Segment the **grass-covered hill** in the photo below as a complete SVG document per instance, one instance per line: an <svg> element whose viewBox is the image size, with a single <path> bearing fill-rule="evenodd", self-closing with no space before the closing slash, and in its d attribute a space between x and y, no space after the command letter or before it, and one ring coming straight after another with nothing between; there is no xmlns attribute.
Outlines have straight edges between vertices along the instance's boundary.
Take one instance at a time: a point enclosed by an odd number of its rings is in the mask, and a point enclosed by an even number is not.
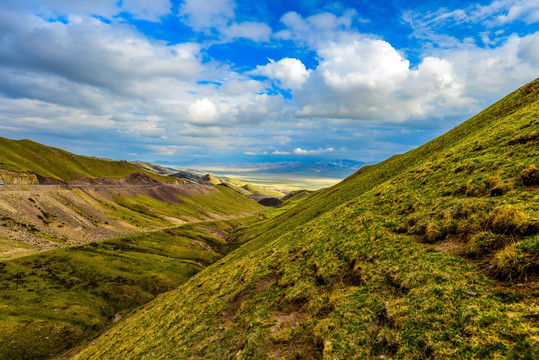
<svg viewBox="0 0 539 360"><path fill-rule="evenodd" d="M539 83L536 79L448 133L412 151L362 169L338 185L309 195L283 213L243 232L242 239L249 242L199 273L181 287L159 298L88 345L73 359L370 359L499 359L539 359L538 307L539 233Z"/></svg>
<svg viewBox="0 0 539 360"><path fill-rule="evenodd" d="M91 339L132 311L164 292L172 290L205 267L217 261L235 246L227 240L239 226L252 221L252 217L225 221L202 222L158 231L130 235L84 245L49 251L0 263L0 359L10 360L21 359L46 359L62 353L86 340Z"/></svg>
<svg viewBox="0 0 539 360"><path fill-rule="evenodd" d="M267 189L245 182L236 179L224 178L219 178L211 174L206 174L201 176L185 171L181 171L169 176L190 180L192 183L219 185L224 186L232 189L245 196L257 199L261 199L265 197L270 197L279 198L284 196L284 194L275 190Z"/></svg>
<svg viewBox="0 0 539 360"><path fill-rule="evenodd" d="M34 173L42 177L55 179L65 181L86 177L91 178L114 178L127 177L132 174L142 172L161 181L171 181L165 177L146 172L134 164L124 161L116 161L76 155L61 149L55 148L40 144L30 140L12 140L0 137L0 169L10 170L20 172L29 172Z"/></svg>
<svg viewBox="0 0 539 360"><path fill-rule="evenodd" d="M95 241L137 232L174 226L176 224L242 217L262 210L262 206L231 189L225 187L209 185L99 186L72 187L58 186L32 187L20 186L0 187L0 260L27 255L39 251Z"/></svg>

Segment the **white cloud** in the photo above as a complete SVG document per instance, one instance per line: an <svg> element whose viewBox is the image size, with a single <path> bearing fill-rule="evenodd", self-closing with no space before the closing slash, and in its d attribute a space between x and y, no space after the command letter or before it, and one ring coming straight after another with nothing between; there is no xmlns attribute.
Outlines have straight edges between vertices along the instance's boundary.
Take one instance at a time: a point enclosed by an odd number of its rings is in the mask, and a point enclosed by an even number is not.
<svg viewBox="0 0 539 360"><path fill-rule="evenodd" d="M496 19L497 23L504 24L518 20L522 20L528 24L536 23L539 22L539 2L532 0L505 0L503 1L494 1L490 6L494 7L499 6L504 10ZM487 16L489 13L487 10Z"/></svg>
<svg viewBox="0 0 539 360"><path fill-rule="evenodd" d="M185 0L179 10L180 14L184 19L187 24L196 30L205 30L213 28L220 28L230 26L235 16L235 4L233 0Z"/></svg>
<svg viewBox="0 0 539 360"><path fill-rule="evenodd" d="M31 0L18 0L15 5L11 4L11 8L32 10L44 17L55 18L59 16L67 16L71 20L79 16L85 16L98 15L106 18L110 18L123 12L129 13L133 18L157 22L160 17L170 14L171 4L170 0L123 0L120 2L116 0L103 0L83 1L61 0L42 0L38 2Z"/></svg>
<svg viewBox="0 0 539 360"><path fill-rule="evenodd" d="M517 57L530 64L536 66L534 67L539 68L539 32L522 38L519 44Z"/></svg>
<svg viewBox="0 0 539 360"><path fill-rule="evenodd" d="M283 86L289 89L293 89L300 88L309 78L311 71L306 69L304 65L300 60L292 58L284 58L276 62L270 59L269 58L270 63L264 66L258 65L254 73L266 76L270 78L279 80Z"/></svg>
<svg viewBox="0 0 539 360"><path fill-rule="evenodd" d="M486 49L478 47L465 47L458 49L439 50L439 55L451 62L456 74L464 81L466 94L474 98L483 100L482 107L504 96L509 92L536 78L539 73L539 56L537 47L539 32L522 38L512 34L502 45L492 49Z"/></svg>
<svg viewBox="0 0 539 360"><path fill-rule="evenodd" d="M263 85L258 81L253 80L249 79L233 79L228 81L221 86L221 90L228 95L239 95L243 94L247 92L259 92L263 90Z"/></svg>
<svg viewBox="0 0 539 360"><path fill-rule="evenodd" d="M356 36L353 41L339 42L330 42L319 50L322 60L304 85L304 90L294 92L299 108L297 115L304 117L345 118L353 119L394 121L401 122L413 118L423 118L434 115L440 108L460 107L469 105L471 100L464 95L464 85L455 73L451 63L442 59L431 57L425 58L417 69L411 69L408 61L385 41Z"/></svg>
<svg viewBox="0 0 539 360"><path fill-rule="evenodd" d="M325 149L320 148L316 150L306 150L299 148L294 149L293 153L296 155L318 155L320 154L333 152L335 150L331 147L329 147Z"/></svg>
<svg viewBox="0 0 539 360"><path fill-rule="evenodd" d="M191 123L196 124L214 124L218 122L220 115L219 109L217 107L214 102L206 98L201 100L197 100L187 107L187 118Z"/></svg>
<svg viewBox="0 0 539 360"><path fill-rule="evenodd" d="M234 23L227 27L222 30L228 40L232 40L238 38L243 38L250 39L256 42L267 42L269 41L272 30L267 24L258 22L244 22L242 23Z"/></svg>
<svg viewBox="0 0 539 360"><path fill-rule="evenodd" d="M122 0L122 5L119 11L124 11L131 14L134 18L148 20L152 21L156 21L162 16L170 13L171 5L172 7L170 0Z"/></svg>
<svg viewBox="0 0 539 360"><path fill-rule="evenodd" d="M305 18L294 12L289 12L282 17L281 22L288 28L275 34L275 37L279 39L290 40L316 47L316 45L323 41L334 41L341 36L351 31L352 20L358 16L355 10L349 10L339 17L331 13L325 12L321 13Z"/></svg>
<svg viewBox="0 0 539 360"><path fill-rule="evenodd" d="M449 48L461 48L463 42L467 42L473 46L474 41L472 38L461 41L453 36L447 34L446 28L472 24L484 26L488 31L482 32L481 36L485 45L489 46L497 43L488 36L490 30L497 28L504 30L503 26L509 23L520 20L530 24L539 22L539 2L535 0L496 0L487 5L473 4L461 9L449 10L445 8L441 8L436 11L426 13L421 13L413 10L407 11L403 14L403 20L409 23L414 31L413 34L416 38L430 41L438 47Z"/></svg>
<svg viewBox="0 0 539 360"><path fill-rule="evenodd" d="M149 148L157 153L157 154L171 156L171 155L175 155L181 151L183 151L187 149L193 148L193 146L168 145L148 145L148 149Z"/></svg>
<svg viewBox="0 0 539 360"><path fill-rule="evenodd" d="M215 138L226 136L226 129L232 126L241 126L283 118L284 100L281 95L264 94L264 84L230 70L218 62L201 63L201 45L190 43L173 45L149 39L127 24L113 21L110 25L83 15L66 24L46 21L39 17L0 10L0 32L2 36L0 43L0 103L2 107L0 121L3 126L20 130L30 127L43 133L84 133L91 129L97 132L106 129L110 135L157 139L166 136L185 142L188 138L196 138L199 144L216 143ZM208 78L213 82L204 82Z"/></svg>
<svg viewBox="0 0 539 360"><path fill-rule="evenodd" d="M272 136L272 140L277 142L278 143L282 145L289 143L293 140L292 139L290 136L282 135Z"/></svg>
<svg viewBox="0 0 539 360"><path fill-rule="evenodd" d="M259 94L250 99L239 104L234 108L236 121L240 123L259 123L265 120L276 119L282 118L285 111L285 105L283 97L279 94L277 95Z"/></svg>
<svg viewBox="0 0 539 360"><path fill-rule="evenodd" d="M276 150L271 153L273 155L289 155L292 154L288 151L282 151Z"/></svg>
<svg viewBox="0 0 539 360"><path fill-rule="evenodd" d="M241 38L248 39L258 42L269 42L272 30L266 23L253 21L237 22L235 20L236 16L235 11L236 5L234 0L186 0L180 7L179 14L181 19L194 30L217 36L223 42L229 42L235 39Z"/></svg>
<svg viewBox="0 0 539 360"><path fill-rule="evenodd" d="M225 135L224 131L220 127L216 126L210 126L202 127L192 126L187 123L184 129L177 134L196 138L220 137Z"/></svg>

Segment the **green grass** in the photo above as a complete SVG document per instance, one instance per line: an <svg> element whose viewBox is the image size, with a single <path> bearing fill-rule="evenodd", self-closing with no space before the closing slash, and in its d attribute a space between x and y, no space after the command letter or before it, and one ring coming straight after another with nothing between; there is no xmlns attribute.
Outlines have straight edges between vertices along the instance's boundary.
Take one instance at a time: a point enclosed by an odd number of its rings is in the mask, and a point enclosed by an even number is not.
<svg viewBox="0 0 539 360"><path fill-rule="evenodd" d="M148 196L138 195L131 197L119 196L114 198L115 202L127 209L138 213L146 217L163 220L162 215L173 217L188 219L193 218L201 220L210 219L216 215L242 215L254 212L263 208L251 200L239 194L235 191L227 187L218 185L213 188L206 194L194 194L191 196L177 194L180 204L166 202L160 201Z"/></svg>
<svg viewBox="0 0 539 360"><path fill-rule="evenodd" d="M77 355L74 359L165 359L169 358L214 359L232 358L241 359L423 359L537 359L539 355L537 290L527 286L526 280L538 278L539 195L536 171L539 151L536 135L539 129L539 83L537 79L444 135L408 153L393 157L379 164L366 167L334 187L308 195L296 205L271 213L267 220L237 232L238 241L247 243L198 274L179 288L158 299L99 338ZM441 250L448 244L457 245L461 256Z"/></svg>
<svg viewBox="0 0 539 360"><path fill-rule="evenodd" d="M47 146L28 140L12 140L0 137L0 169L5 169L17 171L30 171L45 177L49 177L64 180L70 180L85 177L95 178L106 177L115 178L128 176L133 173L138 172L142 172L163 182L172 181L166 177L147 172L133 164L125 161L114 161L76 155L63 150Z"/></svg>
<svg viewBox="0 0 539 360"><path fill-rule="evenodd" d="M0 263L0 350L0 359L42 359L57 355L93 337L112 325L114 319L118 314L124 316L163 293L173 289L207 266L218 260L236 246L223 239L251 219L240 219L223 222L206 222L159 231L126 236L95 243L45 252Z"/></svg>
<svg viewBox="0 0 539 360"><path fill-rule="evenodd" d="M239 194L234 190L222 185L217 185L215 188L215 193L208 195L201 194L190 197L183 196L179 196L180 201L187 206L190 206L203 209L210 212L220 215L232 214L235 215L244 215L247 213L259 210L264 208L252 200Z"/></svg>

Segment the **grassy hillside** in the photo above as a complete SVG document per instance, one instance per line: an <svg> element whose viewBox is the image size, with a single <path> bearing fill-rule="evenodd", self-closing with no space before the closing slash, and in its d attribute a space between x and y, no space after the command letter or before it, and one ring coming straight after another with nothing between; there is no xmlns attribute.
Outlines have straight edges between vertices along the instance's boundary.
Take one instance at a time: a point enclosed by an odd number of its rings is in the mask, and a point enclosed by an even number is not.
<svg viewBox="0 0 539 360"><path fill-rule="evenodd" d="M312 194L296 206L243 233L243 239L251 241L200 273L176 290L161 297L96 340L74 358L83 359L151 358L234 359L361 359L370 358L419 359L424 358L447 359L534 359L539 357L539 335L536 322L539 315L537 281L539 266L539 177L537 167L539 156L539 84L536 80L439 138L419 148L376 165L366 167L333 188Z"/></svg>
<svg viewBox="0 0 539 360"><path fill-rule="evenodd" d="M262 188L249 183L234 179L228 179L218 178L210 174L201 177L204 181L215 185L221 185L226 186L246 196L261 196L276 197L278 198L284 196L284 194L275 190L265 189Z"/></svg>
<svg viewBox="0 0 539 360"><path fill-rule="evenodd" d="M236 229L250 219L200 223L160 231L131 235L85 245L50 251L0 263L0 355L0 359L44 359L60 353L93 337L128 314L132 310L146 303L160 294L173 289L201 270L219 259L233 247L225 239Z"/></svg>
<svg viewBox="0 0 539 360"><path fill-rule="evenodd" d="M83 177L98 178L102 177L111 178L126 177L133 173L143 171L137 166L131 163L124 161L116 161L76 155L63 150L47 146L28 140L12 140L0 137L0 169L5 169L17 171L30 171L45 177L49 177L61 180L70 180ZM168 181L166 177L146 172L145 173L162 181Z"/></svg>
<svg viewBox="0 0 539 360"><path fill-rule="evenodd" d="M216 220L247 215L262 210L262 206L226 187L206 185L189 186L180 185L130 186L124 187L110 186L75 188L57 187L18 187L0 188L0 260L25 255L42 250L84 243L152 229L163 228L186 222Z"/></svg>
<svg viewBox="0 0 539 360"><path fill-rule="evenodd" d="M164 175L166 176L174 174L175 173L171 170L165 167L147 162L139 161L133 161L130 163L132 163L140 168L145 170L149 172L155 173L160 175Z"/></svg>

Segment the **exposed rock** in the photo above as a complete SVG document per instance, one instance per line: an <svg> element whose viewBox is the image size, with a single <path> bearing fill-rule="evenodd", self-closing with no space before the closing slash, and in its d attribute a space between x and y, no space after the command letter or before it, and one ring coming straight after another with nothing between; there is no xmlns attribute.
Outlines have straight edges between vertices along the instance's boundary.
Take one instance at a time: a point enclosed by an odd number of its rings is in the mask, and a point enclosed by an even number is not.
<svg viewBox="0 0 539 360"><path fill-rule="evenodd" d="M6 185L10 185L14 184L19 185L35 185L40 184L38 177L35 173L29 172L16 171L4 169L0 169L0 178Z"/></svg>

